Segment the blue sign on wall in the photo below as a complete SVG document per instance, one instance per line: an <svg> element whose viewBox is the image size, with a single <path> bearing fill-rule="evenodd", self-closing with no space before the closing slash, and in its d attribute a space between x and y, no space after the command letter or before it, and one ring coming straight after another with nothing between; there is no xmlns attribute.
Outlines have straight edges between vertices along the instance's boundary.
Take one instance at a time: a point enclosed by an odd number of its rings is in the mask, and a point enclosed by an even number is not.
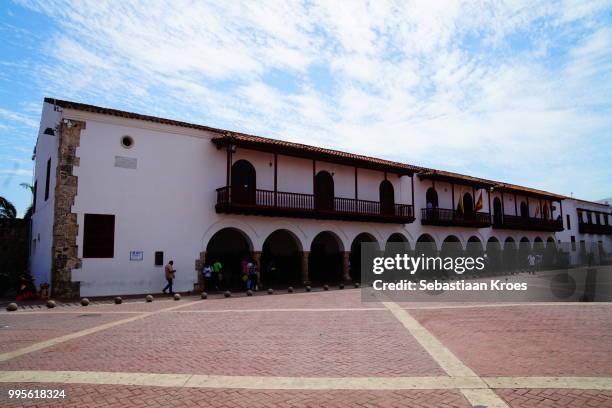
<svg viewBox="0 0 612 408"><path fill-rule="evenodd" d="M130 261L142 261L143 259L143 251L130 251Z"/></svg>

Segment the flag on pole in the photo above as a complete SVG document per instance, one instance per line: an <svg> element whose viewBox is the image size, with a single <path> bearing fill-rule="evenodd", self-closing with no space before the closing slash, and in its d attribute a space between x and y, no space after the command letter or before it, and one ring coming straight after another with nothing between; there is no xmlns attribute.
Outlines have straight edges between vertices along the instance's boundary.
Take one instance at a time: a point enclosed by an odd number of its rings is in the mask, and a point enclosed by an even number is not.
<svg viewBox="0 0 612 408"><path fill-rule="evenodd" d="M475 211L478 211L482 209L483 207L483 202L482 191L481 191L478 198L477 203L476 201Z"/></svg>

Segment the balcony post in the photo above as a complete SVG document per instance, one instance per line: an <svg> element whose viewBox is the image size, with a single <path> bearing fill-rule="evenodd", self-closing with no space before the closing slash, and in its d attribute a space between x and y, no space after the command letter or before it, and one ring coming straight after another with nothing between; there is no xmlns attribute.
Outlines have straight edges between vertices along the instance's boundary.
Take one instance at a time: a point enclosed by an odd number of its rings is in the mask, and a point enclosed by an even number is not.
<svg viewBox="0 0 612 408"><path fill-rule="evenodd" d="M563 221L563 215L562 200L559 200L560 209L560 213L562 221Z"/></svg>
<svg viewBox="0 0 612 408"><path fill-rule="evenodd" d="M515 192L514 197L514 202L515 212L515 216L518 216L517 203L517 196Z"/></svg>
<svg viewBox="0 0 612 408"><path fill-rule="evenodd" d="M528 221L530 217L530 209L529 198L530 197L526 196L527 213L527 217Z"/></svg>
<svg viewBox="0 0 612 408"><path fill-rule="evenodd" d="M354 191L355 201L359 200L358 199L358 169L355 165L354 170Z"/></svg>
<svg viewBox="0 0 612 408"><path fill-rule="evenodd" d="M308 251L303 251L302 254L301 265L302 279L304 284L309 284L309 256L310 252Z"/></svg>
<svg viewBox="0 0 612 408"><path fill-rule="evenodd" d="M542 207L541 198L538 199L539 203L538 201L540 216L542 220L544 218L543 211Z"/></svg>
<svg viewBox="0 0 612 408"><path fill-rule="evenodd" d="M452 206L451 211L452 219L456 218L455 217L455 200L454 187L454 183L451 182L451 194Z"/></svg>
<svg viewBox="0 0 612 408"><path fill-rule="evenodd" d="M277 207L277 190L278 192L277 185L277 161L278 157L277 153L274 153L274 207Z"/></svg>
<svg viewBox="0 0 612 408"><path fill-rule="evenodd" d="M502 224L504 223L505 209L504 201L504 197L503 190L501 192L501 203L502 211L501 218Z"/></svg>
<svg viewBox="0 0 612 408"><path fill-rule="evenodd" d="M487 192L488 206L489 218L489 222L492 222L491 214L492 216L491 207L490 189L491 188L487 188L486 190Z"/></svg>
<svg viewBox="0 0 612 408"><path fill-rule="evenodd" d="M228 145L227 150L227 159L226 178L226 186L228 187L230 186L231 174L231 162L232 160L231 155L232 155L230 147Z"/></svg>
<svg viewBox="0 0 612 408"><path fill-rule="evenodd" d="M412 205L412 215L415 219L416 218L415 211L415 206L414 187L414 174L415 173L411 174L411 187Z"/></svg>

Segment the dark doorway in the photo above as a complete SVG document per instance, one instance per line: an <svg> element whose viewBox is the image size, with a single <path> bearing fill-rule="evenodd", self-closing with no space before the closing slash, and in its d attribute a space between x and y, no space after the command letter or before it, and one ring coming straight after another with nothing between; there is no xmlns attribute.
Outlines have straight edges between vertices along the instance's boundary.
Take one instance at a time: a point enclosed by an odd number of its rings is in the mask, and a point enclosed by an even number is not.
<svg viewBox="0 0 612 408"><path fill-rule="evenodd" d="M270 234L264 243L261 260L261 273L260 277L262 285L267 288L274 287L284 287L301 282L301 247L293 233L286 230L278 230Z"/></svg>
<svg viewBox="0 0 612 408"><path fill-rule="evenodd" d="M520 205L520 214L522 218L528 218L529 216L529 210L527 205L523 200Z"/></svg>
<svg viewBox="0 0 612 408"><path fill-rule="evenodd" d="M330 232L325 231L318 234L312 242L309 257L309 279L314 283L322 284L323 283L336 283L342 281L342 249L339 238Z"/></svg>
<svg viewBox="0 0 612 408"><path fill-rule="evenodd" d="M314 194L315 196L315 209L323 211L334 211L334 181L332 176L326 171L320 171L315 178Z"/></svg>
<svg viewBox="0 0 612 408"><path fill-rule="evenodd" d="M405 236L400 233L392 233L389 237L385 245L385 256L390 256L391 254L395 255L398 251L391 251L387 248L390 247L390 243L396 249L403 251L404 253L408 253L411 249L408 240Z"/></svg>
<svg viewBox="0 0 612 408"><path fill-rule="evenodd" d="M426 204L427 208L437 208L438 206L438 196L436 190L432 187L431 187L427 190L426 195Z"/></svg>
<svg viewBox="0 0 612 408"><path fill-rule="evenodd" d="M519 267L523 269L527 269L528 261L527 257L531 252L531 245L527 237L522 237L519 243L518 255L518 259Z"/></svg>
<svg viewBox="0 0 612 408"><path fill-rule="evenodd" d="M463 201L464 215L466 219L473 219L474 217L474 207L473 198L471 194L466 192L463 196Z"/></svg>
<svg viewBox="0 0 612 408"><path fill-rule="evenodd" d="M395 205L394 196L394 189L392 184L389 180L385 180L381 182L379 189L379 193L381 210L381 214L386 215L394 215L394 209Z"/></svg>
<svg viewBox="0 0 612 408"><path fill-rule="evenodd" d="M493 202L493 210L494 224L502 224L503 219L502 208L502 204L500 198L496 197Z"/></svg>
<svg viewBox="0 0 612 408"><path fill-rule="evenodd" d="M235 203L253 205L256 203L256 173L255 169L251 163L245 160L239 160L232 165L231 174L231 193L232 195L231 200Z"/></svg>
<svg viewBox="0 0 612 408"><path fill-rule="evenodd" d="M501 246L499 241L494 237L490 237L487 242L486 247L486 270L489 275L494 275L498 273L501 269L502 263L502 259Z"/></svg>
<svg viewBox="0 0 612 408"><path fill-rule="evenodd" d="M517 251L515 242L513 238L509 237L504 241L503 256L503 264L502 268L505 272L514 273L517 268Z"/></svg>
<svg viewBox="0 0 612 408"><path fill-rule="evenodd" d="M458 237L451 235L445 238L441 246L440 256L444 261L444 258L451 258L455 259L459 257L463 256L464 253L462 245ZM443 278L447 278L451 276L458 277L453 271L448 271L444 269L438 272L438 276Z"/></svg>
<svg viewBox="0 0 612 408"><path fill-rule="evenodd" d="M214 262L220 261L222 265L222 278L218 285L220 290L231 289L245 289L245 284L242 279L241 261L251 258L251 245L247 236L240 230L233 228L224 228L217 232L209 241L206 248L206 263L212 266Z"/></svg>
<svg viewBox="0 0 612 408"><path fill-rule="evenodd" d="M434 239L430 235L426 234L422 234L417 240L415 244L414 255L416 257L421 257L427 258L434 257L438 255L437 247ZM436 275L437 270L431 269L426 270L422 268L409 278L413 280L425 279L429 279Z"/></svg>
<svg viewBox="0 0 612 408"><path fill-rule="evenodd" d="M545 252L543 262L543 267L550 269L554 268L556 261L556 257L557 251L556 244L554 238L549 237L546 243Z"/></svg>
<svg viewBox="0 0 612 408"><path fill-rule="evenodd" d="M349 257L350 264L349 269L350 277L352 281L357 282L361 282L361 269L362 247L361 243L368 242L372 242L377 243L376 239L371 235L367 233L361 233L354 239L351 245L351 251Z"/></svg>

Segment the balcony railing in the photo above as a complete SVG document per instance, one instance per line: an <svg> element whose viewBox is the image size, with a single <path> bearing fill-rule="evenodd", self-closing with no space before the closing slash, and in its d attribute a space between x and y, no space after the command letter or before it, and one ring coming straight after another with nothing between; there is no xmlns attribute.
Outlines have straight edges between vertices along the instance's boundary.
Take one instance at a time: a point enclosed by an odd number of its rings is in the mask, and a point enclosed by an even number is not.
<svg viewBox="0 0 612 408"><path fill-rule="evenodd" d="M612 235L612 226L603 224L588 224L590 223L579 222L579 232L582 233L591 234Z"/></svg>
<svg viewBox="0 0 612 408"><path fill-rule="evenodd" d="M493 216L493 228L503 229L522 230L545 231L549 231L551 232L563 230L563 224L561 219L554 220L550 219L529 217L510 215L505 215L501 216Z"/></svg>
<svg viewBox="0 0 612 408"><path fill-rule="evenodd" d="M423 208L421 211L421 223L424 225L449 226L456 226L476 228L485 228L491 225L490 215L488 213L478 212L471 212L465 213L450 209L438 208Z"/></svg>
<svg viewBox="0 0 612 408"><path fill-rule="evenodd" d="M410 223L414 221L413 209L411 205L403 204L395 204L386 206L377 201L373 201L336 197L328 203L321 205L313 194L282 192L258 189L250 192L241 191L236 194L232 194L232 187L226 186L216 190L217 194L216 212L221 213L232 213L324 219L331 219L393 223Z"/></svg>

